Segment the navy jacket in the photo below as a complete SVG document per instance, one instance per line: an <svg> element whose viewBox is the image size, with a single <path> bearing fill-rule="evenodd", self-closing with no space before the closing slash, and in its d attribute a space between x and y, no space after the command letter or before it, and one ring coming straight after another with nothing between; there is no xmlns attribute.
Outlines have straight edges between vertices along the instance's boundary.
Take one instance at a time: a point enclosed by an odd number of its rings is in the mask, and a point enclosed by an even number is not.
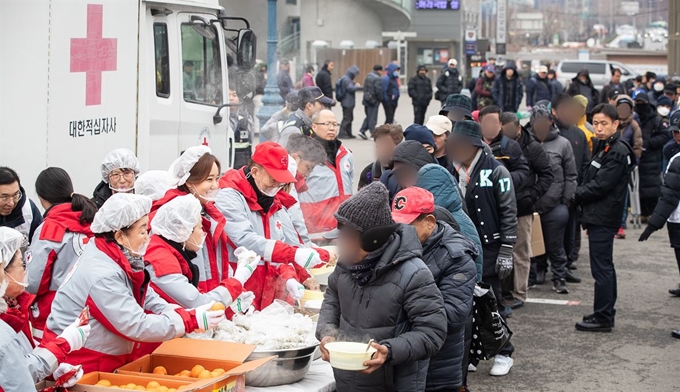
<svg viewBox="0 0 680 392"><path fill-rule="evenodd" d="M347 71L345 75L341 78L341 82L344 90L344 94L341 101L341 106L345 108L351 108L355 107L356 103L356 91L362 90L362 87L359 87L354 81L354 80L360 71L358 67L353 65Z"/></svg>
<svg viewBox="0 0 680 392"><path fill-rule="evenodd" d="M397 107L400 94L399 86L397 82L397 78L393 74L398 68L397 64L390 63L386 68L385 73L382 78L382 92L383 96L382 100L383 104L388 104Z"/></svg>
<svg viewBox="0 0 680 392"><path fill-rule="evenodd" d="M556 90L555 86L548 78L542 79L536 73L528 82L526 88L526 96L527 94L526 103L527 106L534 106L535 103L542 100L546 100L550 101L555 93L559 93Z"/></svg>
<svg viewBox="0 0 680 392"><path fill-rule="evenodd" d="M514 67L505 67L502 71L499 77L496 78L492 90L492 94L495 104L501 108L505 112L517 112L523 98L524 92L524 87L517 71ZM514 71L513 77L509 80L506 77L507 69L513 69Z"/></svg>

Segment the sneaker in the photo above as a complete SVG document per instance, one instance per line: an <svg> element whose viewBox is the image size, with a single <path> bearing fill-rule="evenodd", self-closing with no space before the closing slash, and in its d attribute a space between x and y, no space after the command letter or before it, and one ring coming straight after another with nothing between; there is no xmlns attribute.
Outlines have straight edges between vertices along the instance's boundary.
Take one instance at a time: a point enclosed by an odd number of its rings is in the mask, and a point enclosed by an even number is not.
<svg viewBox="0 0 680 392"><path fill-rule="evenodd" d="M575 275L570 271L568 269L566 277L566 282L571 283L581 283L582 279L579 277Z"/></svg>
<svg viewBox="0 0 680 392"><path fill-rule="evenodd" d="M546 271L538 270L536 276L536 282L534 282L538 285L542 285L545 283L546 277Z"/></svg>
<svg viewBox="0 0 680 392"><path fill-rule="evenodd" d="M625 232L623 228L620 228L616 235L615 236L616 239L625 239L626 237L626 236Z"/></svg>
<svg viewBox="0 0 680 392"><path fill-rule="evenodd" d="M553 288L554 291L559 294L567 294L570 292L569 291L567 287L565 279L559 279L554 281Z"/></svg>
<svg viewBox="0 0 680 392"><path fill-rule="evenodd" d="M502 355L496 355L494 359L494 363L490 371L490 375L495 376L504 376L508 374L514 363L514 360L510 357Z"/></svg>
<svg viewBox="0 0 680 392"><path fill-rule="evenodd" d="M365 133L365 130L361 130L359 133L359 136L364 140L368 140L368 138Z"/></svg>
<svg viewBox="0 0 680 392"><path fill-rule="evenodd" d="M499 314L505 319L512 317L513 311L509 306L503 306L503 308L501 309L499 309Z"/></svg>
<svg viewBox="0 0 680 392"><path fill-rule="evenodd" d="M477 371L477 367L471 363L468 366L468 372L475 372Z"/></svg>
<svg viewBox="0 0 680 392"><path fill-rule="evenodd" d="M676 288L672 289L669 289L669 294L676 297L680 297L680 283Z"/></svg>

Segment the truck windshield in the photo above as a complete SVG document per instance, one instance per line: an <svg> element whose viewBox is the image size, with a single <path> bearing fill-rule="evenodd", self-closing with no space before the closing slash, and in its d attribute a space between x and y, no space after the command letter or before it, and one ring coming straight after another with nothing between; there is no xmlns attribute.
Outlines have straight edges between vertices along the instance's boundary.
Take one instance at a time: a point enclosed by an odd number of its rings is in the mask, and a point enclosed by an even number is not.
<svg viewBox="0 0 680 392"><path fill-rule="evenodd" d="M182 46L183 80L183 94L185 101L216 106L222 104L222 74L218 36L214 26L205 26L204 28L213 30L215 39L206 38L207 34L199 34L192 24L181 24Z"/></svg>

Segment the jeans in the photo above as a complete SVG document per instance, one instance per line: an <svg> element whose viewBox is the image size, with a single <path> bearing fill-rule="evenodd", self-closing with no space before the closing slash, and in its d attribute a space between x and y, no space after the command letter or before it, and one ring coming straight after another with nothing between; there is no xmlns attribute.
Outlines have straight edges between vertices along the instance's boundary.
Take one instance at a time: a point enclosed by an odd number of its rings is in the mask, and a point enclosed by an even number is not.
<svg viewBox="0 0 680 392"><path fill-rule="evenodd" d="M352 135L352 129L353 113L354 107L343 107L342 109L343 113L343 117L341 123L339 135L349 136Z"/></svg>
<svg viewBox="0 0 680 392"><path fill-rule="evenodd" d="M364 134L367 130L371 135L376 127L379 108L380 104L372 106L368 105L364 105L365 113L366 116L364 120L361 128L360 133Z"/></svg>
<svg viewBox="0 0 680 392"><path fill-rule="evenodd" d="M396 109L396 105L392 107L391 103L384 103L383 106L385 113L386 119L385 124L393 124L394 122L394 117Z"/></svg>
<svg viewBox="0 0 680 392"><path fill-rule="evenodd" d="M590 258L591 269L592 275L595 281L594 293L595 295L593 308L595 317L602 322L613 322L616 314L615 305L617 297L617 288L616 273L613 261L613 251L614 237L618 230L618 228L605 227L592 225L587 226L589 236Z"/></svg>
<svg viewBox="0 0 680 392"><path fill-rule="evenodd" d="M569 218L569 212L566 205L560 204L550 211L540 215L546 254L532 258L532 269L545 271L547 268L547 262L549 261L553 276L552 280L553 282L560 279L565 279L568 271L567 264L567 256L565 252L564 242L563 242L565 227Z"/></svg>
<svg viewBox="0 0 680 392"><path fill-rule="evenodd" d="M501 303L502 294L501 289L501 281L495 271L495 266L501 244L497 242L489 245L483 245L483 263L484 267L483 272L483 282L484 282L490 285L496 298L499 311L505 307ZM511 341L508 341L507 343L499 353L499 355L510 356L514 353L514 347Z"/></svg>
<svg viewBox="0 0 680 392"><path fill-rule="evenodd" d="M427 110L428 106L429 105L415 105L414 103L413 107L414 111L414 123L417 124L423 125L425 120L425 114Z"/></svg>

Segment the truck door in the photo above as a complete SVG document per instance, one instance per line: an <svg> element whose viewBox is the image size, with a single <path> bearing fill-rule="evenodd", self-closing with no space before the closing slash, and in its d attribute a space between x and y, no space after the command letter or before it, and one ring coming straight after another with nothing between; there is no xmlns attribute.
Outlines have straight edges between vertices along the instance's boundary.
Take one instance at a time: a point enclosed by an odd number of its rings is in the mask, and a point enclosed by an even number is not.
<svg viewBox="0 0 680 392"><path fill-rule="evenodd" d="M221 114L225 120L215 124L213 118L219 106L228 101L227 67L223 32L219 25L210 24L210 20L215 19L215 15L179 12L177 16L177 22L180 55L178 59L181 73L179 140L179 144L182 149L195 145L207 145L220 160L224 169L231 166L233 159L233 133L229 130L228 108L223 108Z"/></svg>

